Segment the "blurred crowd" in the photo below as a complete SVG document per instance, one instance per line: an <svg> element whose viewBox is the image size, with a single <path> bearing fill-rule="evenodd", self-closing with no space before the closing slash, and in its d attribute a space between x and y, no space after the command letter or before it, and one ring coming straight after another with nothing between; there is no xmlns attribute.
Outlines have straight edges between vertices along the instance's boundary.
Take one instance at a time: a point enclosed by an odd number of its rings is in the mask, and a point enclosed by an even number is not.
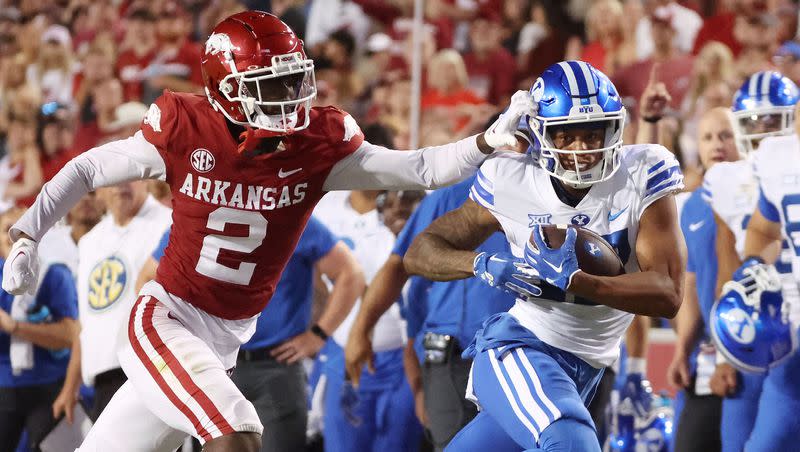
<svg viewBox="0 0 800 452"><path fill-rule="evenodd" d="M164 89L202 93L200 62L203 41L215 23L229 14L249 8L273 11L302 36L315 63L320 104L335 104L353 114L362 125L379 123L393 130L400 148L409 146L413 0L25 0L2 0L0 6L0 198L4 207L30 204L44 182L51 178L70 158L98 144L132 134L150 104ZM662 143L679 154L691 189L699 175L695 133L697 118L712 107L730 104L732 93L747 75L774 67L795 81L800 81L800 43L793 41L797 33L797 2L789 0L424 0L420 145L440 144L472 134L505 105L514 89L527 89L544 68L562 59L584 59L610 76L624 97L633 120L652 66L671 94L668 120L660 123ZM634 142L636 120L626 128L626 143ZM169 196L164 190L154 187L161 196Z"/></svg>
<svg viewBox="0 0 800 452"><path fill-rule="evenodd" d="M413 0L0 0L0 211L30 206L41 189L71 158L103 143L135 134L150 105L165 89L204 94L200 60L205 39L219 20L248 8L275 13L304 40L307 52L314 61L317 87L316 105L335 105L352 114L373 143L379 140L369 135L386 135L385 145L401 149L413 147L411 118ZM444 144L477 133L506 106L514 90L529 89L544 68L564 59L582 59L609 75L623 98L629 114L624 143L656 140L680 158L688 192L700 185L704 169L698 153L698 121L714 107L730 107L735 90L753 73L774 68L800 85L800 43L798 39L798 0L424 0L424 25L420 36L422 71L418 147ZM670 104L654 118L645 101L658 83L666 92L654 94ZM79 229L81 214L94 226L102 212L78 205L72 227ZM160 201L169 205L170 193L167 185L153 180L147 189ZM377 203L374 193L364 210L369 212ZM420 388L414 387L415 407ZM455 391L460 404L462 391Z"/></svg>

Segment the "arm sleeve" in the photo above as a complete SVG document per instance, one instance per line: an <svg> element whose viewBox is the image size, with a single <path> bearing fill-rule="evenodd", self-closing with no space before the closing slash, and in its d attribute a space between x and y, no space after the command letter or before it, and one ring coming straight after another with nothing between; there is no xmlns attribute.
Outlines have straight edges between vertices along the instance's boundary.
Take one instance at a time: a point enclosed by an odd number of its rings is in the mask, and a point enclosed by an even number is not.
<svg viewBox="0 0 800 452"><path fill-rule="evenodd" d="M474 173L487 156L478 149L475 135L456 142L440 146L434 146L412 151L398 151L364 142L351 154L336 163L327 178L323 187L325 191L350 189L380 189L395 190L432 189L453 184L465 179Z"/></svg>
<svg viewBox="0 0 800 452"><path fill-rule="evenodd" d="M469 192L469 198L490 211L494 211L494 187L495 161L494 159L490 159L480 168Z"/></svg>
<svg viewBox="0 0 800 452"><path fill-rule="evenodd" d="M64 318L70 318L77 319L78 315L78 308L77 293L74 281L71 273L67 267L62 264L54 264L49 267L43 281L36 298L37 304L46 305L52 313L54 322Z"/></svg>
<svg viewBox="0 0 800 452"><path fill-rule="evenodd" d="M155 249L152 254L152 258L158 263L164 255L166 248L168 244L171 231L171 227L164 232L161 238L159 243Z"/></svg>
<svg viewBox="0 0 800 452"><path fill-rule="evenodd" d="M637 172L640 184L641 199L637 215L640 219L646 208L659 199L677 192L684 188L683 177L678 161L672 153L662 146L658 145L649 145L643 152L641 163Z"/></svg>
<svg viewBox="0 0 800 452"><path fill-rule="evenodd" d="M154 145L145 139L140 131L133 136L127 139L110 142L85 152L72 160L48 182L44 185L35 202L12 228L10 232L11 238L15 241L23 232L37 241L85 195L90 191L124 182L143 179L165 179L166 169L164 161Z"/></svg>

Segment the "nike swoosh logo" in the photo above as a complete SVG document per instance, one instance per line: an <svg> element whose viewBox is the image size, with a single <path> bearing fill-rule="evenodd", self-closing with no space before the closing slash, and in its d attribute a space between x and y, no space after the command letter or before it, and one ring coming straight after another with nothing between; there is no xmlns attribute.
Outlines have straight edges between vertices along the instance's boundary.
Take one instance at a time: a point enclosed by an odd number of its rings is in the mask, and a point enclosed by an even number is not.
<svg viewBox="0 0 800 452"><path fill-rule="evenodd" d="M611 222L618 218L619 216L627 210L628 206L626 206L626 207L619 211L615 214L612 214L609 210L608 217L608 221Z"/></svg>
<svg viewBox="0 0 800 452"><path fill-rule="evenodd" d="M688 228L691 232L695 232L703 226L705 222L705 220L695 223L691 223Z"/></svg>
<svg viewBox="0 0 800 452"><path fill-rule="evenodd" d="M562 271L563 266L563 262L558 266L553 265L553 264L548 261L543 259L544 262L548 265L555 271L559 273L563 272Z"/></svg>
<svg viewBox="0 0 800 452"><path fill-rule="evenodd" d="M298 172L302 171L302 168L298 168L290 171L286 171L286 172L281 168L278 173L278 177L281 178L285 178L290 176Z"/></svg>

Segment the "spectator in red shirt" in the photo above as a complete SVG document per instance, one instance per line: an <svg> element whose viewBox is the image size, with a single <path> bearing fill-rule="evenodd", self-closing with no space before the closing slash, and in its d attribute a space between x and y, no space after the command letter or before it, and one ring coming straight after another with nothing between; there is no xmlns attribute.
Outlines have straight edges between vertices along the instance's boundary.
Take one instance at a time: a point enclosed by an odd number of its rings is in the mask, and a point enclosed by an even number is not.
<svg viewBox="0 0 800 452"><path fill-rule="evenodd" d="M482 108L485 104L485 100L469 89L467 72L460 54L452 49L445 49L434 55L428 65L428 88L421 96L421 107L424 113L424 124L433 125L438 128L446 129L450 136L458 136L472 125L473 120L484 122L486 117L493 108Z"/></svg>
<svg viewBox="0 0 800 452"><path fill-rule="evenodd" d="M516 81L515 76L516 62L512 54L502 46L502 32L500 24L483 16L475 19L471 25L469 33L470 43L470 52L464 55L464 60L469 78L469 87L479 96L496 105L505 104L514 90Z"/></svg>
<svg viewBox="0 0 800 452"><path fill-rule="evenodd" d="M721 12L706 19L695 40L693 52L696 56L708 41L718 41L728 46L736 58L743 49L742 35L747 27L747 21L762 14L771 12L770 2L766 0L733 0L731 10Z"/></svg>
<svg viewBox="0 0 800 452"><path fill-rule="evenodd" d="M192 28L191 17L181 3L174 1L170 1L156 14L157 18L156 26L158 38L157 53L146 70L147 80L142 101L147 104L151 103L166 89L182 92L189 92L202 93L202 76L200 62L202 51L201 45L189 39Z"/></svg>
<svg viewBox="0 0 800 452"><path fill-rule="evenodd" d="M657 76L658 80L664 83L671 96L670 109L674 112L679 110L689 86L693 65L693 57L683 53L678 49L674 38L679 26L674 15L671 10L665 7L656 8L650 18L651 28L651 37L654 44L654 51L651 57L628 66L618 71L614 78L615 85L625 100L628 111L634 115L638 112L637 100L642 97L648 82L648 77L654 64L658 65Z"/></svg>
<svg viewBox="0 0 800 452"><path fill-rule="evenodd" d="M422 94L421 107L425 109L440 107L456 107L466 104L476 105L485 103L485 100L468 88L468 76L463 59L459 53L452 49L444 49L433 56L428 66L428 89Z"/></svg>
<svg viewBox="0 0 800 452"><path fill-rule="evenodd" d="M86 120L79 128L76 134L74 149L75 153L80 153L98 145L104 141L106 137L114 132L112 125L115 119L115 109L123 103L122 92L122 84L116 78L108 78L95 86L92 93L92 105L87 117L82 118Z"/></svg>
<svg viewBox="0 0 800 452"><path fill-rule="evenodd" d="M138 9L131 12L126 19L126 30L124 38L120 46L116 66L116 72L123 85L124 97L125 101L139 101L143 95L143 82L145 78L145 70L155 57L157 41L155 30L155 17L146 9Z"/></svg>
<svg viewBox="0 0 800 452"><path fill-rule="evenodd" d="M616 70L634 62L636 58L635 27L627 23L622 5L618 0L600 0L592 4L587 14L586 25L587 44L581 47L578 41L574 36L568 44L567 59L579 59L588 63L609 76L613 76Z"/></svg>
<svg viewBox="0 0 800 452"><path fill-rule="evenodd" d="M36 139L39 150L39 158L44 182L49 181L72 157L70 153L71 143L67 142L69 135L65 134L65 130L69 130L73 125L67 108L55 102L51 102L43 105L39 116Z"/></svg>

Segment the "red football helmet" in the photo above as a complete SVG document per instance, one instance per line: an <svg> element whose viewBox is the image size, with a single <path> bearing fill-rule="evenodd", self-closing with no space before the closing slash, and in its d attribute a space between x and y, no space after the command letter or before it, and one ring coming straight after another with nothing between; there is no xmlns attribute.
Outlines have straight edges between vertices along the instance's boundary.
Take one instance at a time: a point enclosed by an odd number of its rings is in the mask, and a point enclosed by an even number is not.
<svg viewBox="0 0 800 452"><path fill-rule="evenodd" d="M206 94L210 103L233 123L270 131L278 135L284 135L308 127L311 102L316 95L316 86L312 60L306 57L302 42L289 27L274 15L258 11L248 11L232 15L218 24L206 42L201 62Z"/></svg>

